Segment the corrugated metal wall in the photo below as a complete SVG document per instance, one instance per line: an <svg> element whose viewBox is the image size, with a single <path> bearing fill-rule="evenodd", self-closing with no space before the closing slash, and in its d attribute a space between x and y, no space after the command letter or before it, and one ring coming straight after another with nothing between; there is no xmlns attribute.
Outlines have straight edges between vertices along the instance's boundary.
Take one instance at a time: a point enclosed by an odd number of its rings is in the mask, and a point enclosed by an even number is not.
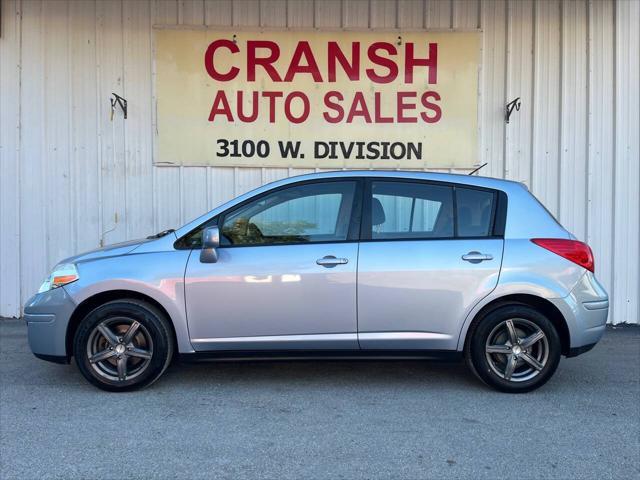
<svg viewBox="0 0 640 480"><path fill-rule="evenodd" d="M156 24L247 26L461 29L480 28L484 31L481 72L479 163L488 162L483 174L523 181L578 237L589 242L596 252L598 274L612 295L611 321L637 323L639 315L640 225L640 97L640 3L635 0L602 1L460 0L83 0L60 1L2 0L2 35L0 42L0 315L14 316L56 261L73 253L181 224L226 199L273 179L306 172L302 169L153 167L152 26ZM118 115L110 122L110 92L117 92L129 100L129 120ZM521 96L523 105L507 126L503 119L504 103Z"/></svg>

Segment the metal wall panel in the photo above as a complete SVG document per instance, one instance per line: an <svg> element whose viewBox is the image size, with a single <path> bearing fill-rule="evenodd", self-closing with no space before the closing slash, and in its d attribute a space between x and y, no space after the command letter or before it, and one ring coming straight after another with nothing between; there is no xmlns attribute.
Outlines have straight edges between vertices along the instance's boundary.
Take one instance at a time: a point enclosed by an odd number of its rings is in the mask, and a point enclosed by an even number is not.
<svg viewBox="0 0 640 480"><path fill-rule="evenodd" d="M342 4L341 0L325 0L321 2L314 2L315 6L314 16L316 28L337 28L341 27L342 17Z"/></svg>
<svg viewBox="0 0 640 480"><path fill-rule="evenodd" d="M205 9L204 0L178 0L178 23L184 25L204 25L204 15Z"/></svg>
<svg viewBox="0 0 640 480"><path fill-rule="evenodd" d="M560 75L561 69L560 48L560 3L556 0L549 0L544 2L536 2L534 6L534 56L533 95L529 102L533 104L533 126L531 176L531 188L552 213L558 215L558 183L560 179L559 163L560 105ZM552 179L556 179L555 184Z"/></svg>
<svg viewBox="0 0 640 480"><path fill-rule="evenodd" d="M468 29L480 28L480 0L454 0L452 4L452 24L453 28Z"/></svg>
<svg viewBox="0 0 640 480"><path fill-rule="evenodd" d="M482 15L480 22L483 28L482 43L482 53L479 100L480 144L480 164L487 163L483 173L492 177L503 178L505 169L505 140L506 126L504 121L505 113L505 105L507 101L507 54L507 4L505 0L483 4Z"/></svg>
<svg viewBox="0 0 640 480"><path fill-rule="evenodd" d="M260 20L261 26L270 27L286 27L287 23L287 17L286 13L287 5L287 0L272 0L268 1L264 1L260 2Z"/></svg>
<svg viewBox="0 0 640 480"><path fill-rule="evenodd" d="M425 3L423 0L407 0L409 1L399 2L397 13L398 17L397 22L399 28L417 29L424 28L425 22L425 15L424 11Z"/></svg>
<svg viewBox="0 0 640 480"><path fill-rule="evenodd" d="M560 124L560 174L558 192L560 198L558 215L562 224L581 239L586 239L587 191L587 128L588 122L587 107L588 103L587 76L588 69L587 56L587 32L588 26L586 1L570 1L562 2L561 53L562 66L560 74L561 83Z"/></svg>
<svg viewBox="0 0 640 480"><path fill-rule="evenodd" d="M236 196L235 181L235 168L219 167L213 167L208 169L208 187L210 191L209 203L208 208L211 209Z"/></svg>
<svg viewBox="0 0 640 480"><path fill-rule="evenodd" d="M534 66L533 62L534 4L533 0L523 0L509 3L507 9L508 22L507 29L507 102L520 96L521 102L520 111L513 114L509 123L506 127L505 144L505 178L522 182L531 187L533 113L534 113L533 96Z"/></svg>
<svg viewBox="0 0 640 480"><path fill-rule="evenodd" d="M370 20L370 28L378 28L389 29L397 27L397 2L391 2L383 0L371 0L370 5L370 12L369 16Z"/></svg>
<svg viewBox="0 0 640 480"><path fill-rule="evenodd" d="M453 0L443 0L441 1L435 0L425 2L425 28L442 29L447 29L452 28L453 18Z"/></svg>
<svg viewBox="0 0 640 480"><path fill-rule="evenodd" d="M181 223L185 223L200 216L205 211L208 202L207 189L207 167L192 167L183 169L182 176L181 185L188 186L188 188L182 188L183 192L181 216Z"/></svg>
<svg viewBox="0 0 640 480"><path fill-rule="evenodd" d="M614 145L613 129L614 115L613 111L614 101L614 33L612 27L614 20L614 4L610 2L591 1L589 7L589 82L588 115L589 121L587 137L589 145L588 158L588 220L587 241L594 250L599 277L612 293L611 289L613 276L613 218L614 214L613 199Z"/></svg>
<svg viewBox="0 0 640 480"><path fill-rule="evenodd" d="M259 3L254 0L234 0L232 3L232 24L235 26L260 26L260 12Z"/></svg>
<svg viewBox="0 0 640 480"><path fill-rule="evenodd" d="M46 274L47 269L51 267L48 254L48 238L65 234L60 228L53 232L48 230L48 209L69 207L52 201L51 192L48 187L45 125L43 113L53 105L47 105L45 91L45 78L43 70L45 63L45 34L43 5L39 2L24 2L22 6L21 29L21 85L19 90L21 134L20 143L20 156L5 160L17 162L19 171L20 202L13 207L18 209L20 217L20 236L18 250L20 265L18 282L3 282L2 288L14 288L15 283L19 283L21 303L36 290ZM3 304L1 313L5 315L17 315L19 311L6 311ZM0 93L4 99L8 96L3 89ZM13 208L8 205L2 210Z"/></svg>
<svg viewBox="0 0 640 480"><path fill-rule="evenodd" d="M21 54L21 6L18 0L5 0L0 3L2 23L0 42L0 315L17 315L20 310L21 256L20 214L21 194L20 183L21 169L19 159L21 155L20 107L21 103L20 84Z"/></svg>
<svg viewBox="0 0 640 480"><path fill-rule="evenodd" d="M494 177L501 178L505 176L505 135L507 126L504 121L505 115L505 105L507 101L506 84L507 6L506 0L489 2L483 2L482 15L480 21L483 31L482 53L479 100L480 158L489 164L484 168L483 174Z"/></svg>
<svg viewBox="0 0 640 480"><path fill-rule="evenodd" d="M156 169L154 190L156 202L156 226L155 230L163 230L176 227L181 224L182 210L182 173L183 167L164 167Z"/></svg>
<svg viewBox="0 0 640 480"><path fill-rule="evenodd" d="M287 24L288 27L293 27L297 28L304 27L313 27L315 18L315 4L314 0L288 0L286 12Z"/></svg>
<svg viewBox="0 0 640 480"><path fill-rule="evenodd" d="M346 28L367 28L370 23L370 13L368 0L343 0L343 6L342 10L343 14L343 26Z"/></svg>
<svg viewBox="0 0 640 480"><path fill-rule="evenodd" d="M219 25L227 26L232 25L232 5L231 0L206 0L205 4L204 21L207 26L221 26ZM165 21L163 22L157 17L158 22L156 23L171 24L173 23L170 21Z"/></svg>
<svg viewBox="0 0 640 480"><path fill-rule="evenodd" d="M612 291L616 293L612 297L614 319L640 318L640 287L638 261L640 257L640 67L640 2L618 2L615 14L616 23L615 38L615 112L614 123L615 127L614 150L614 208L613 217L614 221L613 242L614 254Z"/></svg>
<svg viewBox="0 0 640 480"><path fill-rule="evenodd" d="M124 51L123 3L117 0L107 0L96 3L97 10L96 33L98 95L105 99L98 104L98 132L100 148L101 183L102 227L100 232L101 244L109 244L127 240L126 223L126 192L127 180L125 164L125 143L126 129L130 127L121 110L117 106L112 117L110 99L112 92L127 98L128 94L123 71ZM49 262L55 262L56 258L49 257Z"/></svg>
<svg viewBox="0 0 640 480"><path fill-rule="evenodd" d="M126 238L137 238L148 235L154 228L154 201L152 176L153 166L147 161L153 155L152 98L150 94L152 54L151 47L152 43L151 6L149 2L124 2L123 7L124 41L123 76L125 80L126 98L130 98L125 131L125 182L126 186L125 207ZM201 18L203 14L202 7L200 13Z"/></svg>
<svg viewBox="0 0 640 480"><path fill-rule="evenodd" d="M174 25L178 23L178 16L179 4L177 0L152 0L151 2L153 19L153 24L172 24ZM227 0L230 6L231 0Z"/></svg>
<svg viewBox="0 0 640 480"><path fill-rule="evenodd" d="M587 0L216 0L93 0L48 2L43 0L3 0L0 62L0 315L19 315L21 306L55 262L78 251L179 225L234 196L270 181L319 169L153 166L155 103L153 95L152 25L256 26L306 28L374 28L483 29L479 98L479 134L478 163L488 162L484 174L524 181L570 230L593 246L599 275L612 295L612 322L638 322L640 286L640 243L639 98L640 2ZM117 109L111 121L110 92L125 96L130 103L127 121ZM523 105L507 126L504 122L504 105L518 95Z"/></svg>
<svg viewBox="0 0 640 480"><path fill-rule="evenodd" d="M91 0L84 0L74 3L70 13L70 29L69 33L70 51L70 92L72 112L70 122L71 157L73 177L71 178L73 199L71 207L73 216L74 244L73 251L83 251L93 248L100 243L101 225L102 219L100 193L101 174L99 150L100 146L97 140L98 122L98 115L86 115L87 111L95 110L98 106L97 68L86 68L97 63L95 17L96 19L96 3Z"/></svg>

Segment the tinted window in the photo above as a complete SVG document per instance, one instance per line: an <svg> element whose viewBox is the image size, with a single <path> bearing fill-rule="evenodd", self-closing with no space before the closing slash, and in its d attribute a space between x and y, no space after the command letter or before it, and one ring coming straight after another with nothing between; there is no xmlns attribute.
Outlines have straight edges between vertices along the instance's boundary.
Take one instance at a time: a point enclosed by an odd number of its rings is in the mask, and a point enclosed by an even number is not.
<svg viewBox="0 0 640 480"><path fill-rule="evenodd" d="M488 191L471 189L456 187L457 227L457 232L459 237L478 237L489 236L491 233L491 222L494 200L494 193Z"/></svg>
<svg viewBox="0 0 640 480"><path fill-rule="evenodd" d="M372 185L371 213L372 239L450 238L454 236L453 213L453 188L446 186L407 182L396 182L374 181Z"/></svg>
<svg viewBox="0 0 640 480"><path fill-rule="evenodd" d="M328 182L302 185L283 189L259 198L226 215L221 229L223 245L245 245L318 242L323 241L342 241L347 239L355 188L355 182Z"/></svg>
<svg viewBox="0 0 640 480"><path fill-rule="evenodd" d="M205 228L217 225L217 217L208 221L193 231L183 237L175 244L178 249L183 249L202 248L202 234Z"/></svg>

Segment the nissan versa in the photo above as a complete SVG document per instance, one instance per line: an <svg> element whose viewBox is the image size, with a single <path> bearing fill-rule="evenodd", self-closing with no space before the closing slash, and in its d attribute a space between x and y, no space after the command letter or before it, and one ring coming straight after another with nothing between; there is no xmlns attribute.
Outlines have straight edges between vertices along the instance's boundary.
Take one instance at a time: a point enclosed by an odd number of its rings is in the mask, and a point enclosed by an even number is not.
<svg viewBox="0 0 640 480"><path fill-rule="evenodd" d="M117 244L67 259L58 264L24 308L30 347L37 357L67 364L72 356L86 380L105 390L122 391L146 386L157 380L177 354L183 359L364 357L387 358L465 358L472 371L485 383L504 392L526 392L541 386L554 374L561 356L574 356L589 350L602 337L608 312L608 295L595 277L592 250L562 227L521 183L473 176L412 172L352 171L319 173L281 180L240 196L176 230L164 231L145 240Z"/></svg>

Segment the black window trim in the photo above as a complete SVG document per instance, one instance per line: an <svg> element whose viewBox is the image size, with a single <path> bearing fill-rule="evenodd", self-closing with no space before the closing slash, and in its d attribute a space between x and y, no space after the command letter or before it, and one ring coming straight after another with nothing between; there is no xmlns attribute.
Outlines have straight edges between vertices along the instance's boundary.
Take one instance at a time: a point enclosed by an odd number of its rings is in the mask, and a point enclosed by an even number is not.
<svg viewBox="0 0 640 480"><path fill-rule="evenodd" d="M184 240L198 230L206 226L222 225L225 217L246 205L263 197L284 189L310 184L336 182L354 182L356 187L353 202L352 212L346 240L338 240L306 242L273 243L240 245L224 245L219 248L271 247L299 245L334 244L364 242L422 241L503 239L505 233L508 197L504 191L497 189L467 184L435 180L395 177L350 177L319 178L301 181L287 184L265 191L231 207L194 228L174 242L174 248L181 250L193 250L201 247L184 245ZM414 183L441 186L449 186L453 188L454 237L431 237L389 238L375 239L371 238L372 227L371 223L372 183L381 182ZM492 193L494 197L491 220L492 234L487 236L468 236L460 237L457 233L457 200L456 187L460 188L484 191Z"/></svg>
<svg viewBox="0 0 640 480"><path fill-rule="evenodd" d="M358 241L360 220L362 215L363 189L363 181L362 177L335 177L333 178L322 178L306 180L287 184L271 189L251 197L231 207L199 225L174 242L174 248L191 250L202 248L195 246L188 246L183 244L184 239L206 226L222 226L226 217L247 205L279 191L287 189L311 184L340 183L352 183L355 185L354 194L352 201L352 209L347 234L346 240L334 240L302 242L266 243L233 245L220 245L220 248L274 247L281 246L304 245L331 244L353 243Z"/></svg>
<svg viewBox="0 0 640 480"><path fill-rule="evenodd" d="M362 219L360 233L360 242L384 242L407 241L427 241L489 239L503 239L506 220L507 202L507 196L503 191L487 187L435 180L395 177L365 177L364 191L365 197L362 212ZM430 237L384 238L375 239L371 237L373 228L371 223L372 185L375 182L416 183L429 185L453 187L453 199L454 235L449 237ZM491 235L481 236L458 236L458 230L457 193L455 188L477 190L491 193L494 197L490 222Z"/></svg>

